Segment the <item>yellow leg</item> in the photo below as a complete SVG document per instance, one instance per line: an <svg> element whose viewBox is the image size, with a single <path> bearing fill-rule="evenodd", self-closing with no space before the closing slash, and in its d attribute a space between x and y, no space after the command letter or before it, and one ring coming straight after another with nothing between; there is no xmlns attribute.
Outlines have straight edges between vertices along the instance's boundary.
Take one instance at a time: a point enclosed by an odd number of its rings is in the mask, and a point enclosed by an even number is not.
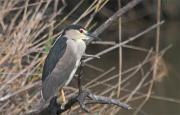
<svg viewBox="0 0 180 115"><path fill-rule="evenodd" d="M60 92L63 104L64 103L66 102L64 91L65 90L61 89Z"/></svg>
<svg viewBox="0 0 180 115"><path fill-rule="evenodd" d="M64 90L61 88L59 91L58 98L57 99L57 103L60 104L62 109L63 109L65 104L66 104L65 93L64 95Z"/></svg>

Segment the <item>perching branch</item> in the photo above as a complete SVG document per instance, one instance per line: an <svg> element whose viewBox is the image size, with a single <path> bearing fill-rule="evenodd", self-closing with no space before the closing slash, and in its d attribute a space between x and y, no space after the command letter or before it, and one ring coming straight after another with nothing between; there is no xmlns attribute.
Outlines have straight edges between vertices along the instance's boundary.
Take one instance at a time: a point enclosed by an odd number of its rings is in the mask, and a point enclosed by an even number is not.
<svg viewBox="0 0 180 115"><path fill-rule="evenodd" d="M39 111L35 111L27 114L28 115L57 115L66 111L70 109L71 109L72 106L77 102L81 103L80 105L83 110L87 112L90 112L86 106L86 105L91 104L110 104L115 105L122 108L129 110L132 109L130 106L122 102L117 99L111 99L107 97L101 96L96 95L89 92L90 91L82 90L80 94L76 94L69 98L68 102L65 104L64 109L61 109L61 105L59 105L56 103L56 99L57 97L52 98L50 102L49 106L45 107L43 110Z"/></svg>

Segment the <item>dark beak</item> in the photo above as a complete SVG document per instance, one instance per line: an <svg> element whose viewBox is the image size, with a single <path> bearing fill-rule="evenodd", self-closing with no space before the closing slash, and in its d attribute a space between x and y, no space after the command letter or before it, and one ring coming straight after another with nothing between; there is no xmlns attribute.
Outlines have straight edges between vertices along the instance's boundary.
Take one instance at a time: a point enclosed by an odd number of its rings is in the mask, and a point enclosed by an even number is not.
<svg viewBox="0 0 180 115"><path fill-rule="evenodd" d="M92 34L88 33L85 35L89 37L90 38L85 40L85 41L87 45L93 41L100 41L102 40L98 37Z"/></svg>

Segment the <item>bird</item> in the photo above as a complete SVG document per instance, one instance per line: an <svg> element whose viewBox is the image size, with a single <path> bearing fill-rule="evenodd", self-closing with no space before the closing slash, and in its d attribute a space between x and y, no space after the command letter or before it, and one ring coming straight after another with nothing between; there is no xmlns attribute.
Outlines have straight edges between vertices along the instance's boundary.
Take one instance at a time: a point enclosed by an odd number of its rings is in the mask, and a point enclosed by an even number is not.
<svg viewBox="0 0 180 115"><path fill-rule="evenodd" d="M82 59L83 54L85 54L86 46L89 40L94 37L83 27L79 25L68 25L63 31L62 33L57 39L51 48L45 60L43 68L42 77L42 89L41 93L44 101L49 101L53 98L51 97L57 96L57 103L61 105L65 105L66 104L66 100L63 88L69 84L75 74L76 71L81 62L81 57Z"/></svg>

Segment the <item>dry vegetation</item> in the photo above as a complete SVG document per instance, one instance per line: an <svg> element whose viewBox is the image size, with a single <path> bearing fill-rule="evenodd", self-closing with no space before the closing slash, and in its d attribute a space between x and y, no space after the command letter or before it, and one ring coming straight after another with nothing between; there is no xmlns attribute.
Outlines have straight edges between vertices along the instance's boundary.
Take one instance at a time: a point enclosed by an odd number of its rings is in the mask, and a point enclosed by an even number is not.
<svg viewBox="0 0 180 115"><path fill-rule="evenodd" d="M1 0L0 3L0 71L0 114L5 115L19 115L29 111L34 108L36 104L40 101L41 96L40 95L41 77L42 67L46 56L52 43L55 39L61 33L61 29L67 24L74 23L79 23L90 29L91 29L97 26L93 21L95 16L110 0L95 0L82 12L80 16L75 19L70 18L73 14L85 1L81 0L71 11L64 13L64 10L68 5L65 0ZM170 101L177 101L175 100L152 95L152 88L155 80L167 74L167 69L164 61L162 57L169 47L169 46L161 51L159 49L160 27L158 26L164 22L160 22L160 3L158 2L157 24L154 25L146 29L140 33L122 42L121 39L121 19L119 19L119 39L120 45L113 41L109 41L93 42L93 44L105 44L110 46L106 49L96 54L100 56L119 48L119 73L112 73L116 69L112 67L105 72L101 72L101 74L88 82L85 87L89 89L97 88L104 86L103 90L98 91L98 95L105 95L111 97L117 98L127 103L142 99L141 103L133 113L137 114L150 97L152 98ZM147 55L141 63L125 70L122 69L123 65L122 50L124 46L138 51L147 53ZM155 37L156 41L156 48L146 49L136 46L136 47L128 45L127 44L138 38L153 29L157 29L157 37ZM110 113L114 114L120 111L120 108L104 105L95 105L91 107L91 111L101 114ZM129 80L134 78L138 72L142 76L138 83L129 90ZM80 112L78 104L69 111L70 114ZM78 90L72 87L67 87L68 95L69 96ZM103 70L93 65L86 64L87 66L99 71ZM115 79L117 81L113 85L108 82ZM94 60L90 58L85 60L87 62ZM148 65L148 70L142 69ZM107 77L110 72L111 76ZM84 18L88 16L91 18ZM119 9L121 6L119 3ZM144 92L140 91L144 89Z"/></svg>

